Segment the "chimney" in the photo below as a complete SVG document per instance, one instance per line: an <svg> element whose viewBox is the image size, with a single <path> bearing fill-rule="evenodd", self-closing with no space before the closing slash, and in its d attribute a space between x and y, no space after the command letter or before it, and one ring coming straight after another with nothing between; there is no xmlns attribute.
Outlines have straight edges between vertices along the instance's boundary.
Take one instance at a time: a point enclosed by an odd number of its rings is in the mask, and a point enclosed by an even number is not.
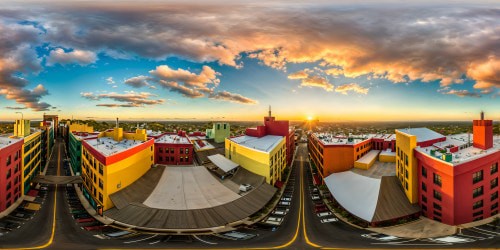
<svg viewBox="0 0 500 250"><path fill-rule="evenodd" d="M271 113L271 105L269 105L269 109L268 114L269 112L268 116L271 117L272 116Z"/></svg>
<svg viewBox="0 0 500 250"><path fill-rule="evenodd" d="M481 111L481 115L479 116L481 116L481 120L484 120L484 113L485 112Z"/></svg>
<svg viewBox="0 0 500 250"><path fill-rule="evenodd" d="M116 118L116 128L119 128L119 118Z"/></svg>

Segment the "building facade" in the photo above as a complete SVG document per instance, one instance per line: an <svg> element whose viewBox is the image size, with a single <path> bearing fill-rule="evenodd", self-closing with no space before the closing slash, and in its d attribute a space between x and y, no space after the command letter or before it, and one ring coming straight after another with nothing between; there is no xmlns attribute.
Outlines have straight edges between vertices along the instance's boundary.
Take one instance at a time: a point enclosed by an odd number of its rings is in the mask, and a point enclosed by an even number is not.
<svg viewBox="0 0 500 250"><path fill-rule="evenodd" d="M354 163L368 153L372 149L393 151L395 147L396 141L395 137L391 135L379 135L357 136L345 137L347 136L337 136L325 133L314 133L309 135L308 144L309 157L320 175L321 179L323 179L331 174L349 170L354 167Z"/></svg>
<svg viewBox="0 0 500 250"><path fill-rule="evenodd" d="M286 153L286 139L282 136L269 135L261 137L256 137L244 135L237 137L227 138L225 142L225 156L242 167L258 175L265 177L268 184L273 185L278 181L282 181L282 175L287 166Z"/></svg>
<svg viewBox="0 0 500 250"><path fill-rule="evenodd" d="M184 131L180 131L179 133L165 133L154 140L155 156L155 164L174 165L189 165L193 164L193 150L194 150L192 142L189 140Z"/></svg>
<svg viewBox="0 0 500 250"><path fill-rule="evenodd" d="M15 201L22 197L22 153L23 139L21 138L5 137L1 136L0 139L0 212L5 210L15 203Z"/></svg>
<svg viewBox="0 0 500 250"><path fill-rule="evenodd" d="M98 210L104 211L113 207L114 205L109 197L112 194L128 186L144 175L154 165L154 139L148 138L145 130L141 129L137 129L135 133L124 133L122 128L118 128L99 133L98 138L82 140L82 167L83 189L84 196L88 199L91 205Z"/></svg>
<svg viewBox="0 0 500 250"><path fill-rule="evenodd" d="M481 114L481 120L473 120L473 141L470 140L470 135L465 134L448 136L444 136L425 128L397 130L397 173L409 201L413 203L418 203L422 210L422 214L431 219L452 225L458 225L487 218L498 214L498 177L498 166L500 162L500 138L494 139L491 120L483 120L485 115Z"/></svg>
<svg viewBox="0 0 500 250"><path fill-rule="evenodd" d="M209 139L214 139L215 143L220 143L224 142L226 138L230 137L230 124L228 123L214 123L212 129L207 129L206 132L206 137Z"/></svg>
<svg viewBox="0 0 500 250"><path fill-rule="evenodd" d="M96 138L100 134L94 131L93 127L86 124L73 123L68 125L68 145L67 150L70 157L70 165L72 169L74 174L81 173L81 166L82 144L82 140Z"/></svg>

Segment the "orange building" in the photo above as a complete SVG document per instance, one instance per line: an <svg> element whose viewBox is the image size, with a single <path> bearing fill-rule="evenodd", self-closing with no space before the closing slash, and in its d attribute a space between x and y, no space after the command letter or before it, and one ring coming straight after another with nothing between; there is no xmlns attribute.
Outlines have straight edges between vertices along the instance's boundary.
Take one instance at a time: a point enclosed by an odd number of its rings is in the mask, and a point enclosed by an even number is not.
<svg viewBox="0 0 500 250"><path fill-rule="evenodd" d="M354 162L367 154L371 149L384 150L389 149L394 152L395 144L395 136L379 135L355 136L350 137L340 136L336 136L331 134L321 133L314 133L309 136L308 144L309 156L312 162L317 168L322 179L333 173L335 173L349 170L354 167ZM380 143L381 141L387 141L387 143Z"/></svg>

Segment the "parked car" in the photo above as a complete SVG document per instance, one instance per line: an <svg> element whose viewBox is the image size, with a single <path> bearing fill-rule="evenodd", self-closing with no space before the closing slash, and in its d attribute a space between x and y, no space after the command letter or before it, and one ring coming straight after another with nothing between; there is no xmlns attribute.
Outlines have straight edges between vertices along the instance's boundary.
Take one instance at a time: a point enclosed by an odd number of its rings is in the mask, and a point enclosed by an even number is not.
<svg viewBox="0 0 500 250"><path fill-rule="evenodd" d="M241 184L239 188L240 191L245 192L246 192L252 189L253 187L249 184Z"/></svg>
<svg viewBox="0 0 500 250"><path fill-rule="evenodd" d="M324 218L326 219L321 219L320 222L323 223L329 223L338 221L338 219L336 218Z"/></svg>
<svg viewBox="0 0 500 250"><path fill-rule="evenodd" d="M288 201L281 201L277 204L284 206L290 206L291 203Z"/></svg>
<svg viewBox="0 0 500 250"><path fill-rule="evenodd" d="M80 227L83 229L87 231L92 231L101 230L106 227L103 225L96 225L94 226L90 226Z"/></svg>
<svg viewBox="0 0 500 250"><path fill-rule="evenodd" d="M312 195L311 197L313 201L318 200L320 200L321 199L319 195Z"/></svg>
<svg viewBox="0 0 500 250"><path fill-rule="evenodd" d="M96 221L96 219L94 218L79 218L81 219L76 219L76 222L79 223L87 223Z"/></svg>
<svg viewBox="0 0 500 250"><path fill-rule="evenodd" d="M15 222L6 221L2 221L1 223L0 221L0 228L2 229L11 230L16 229L20 227L20 224Z"/></svg>
<svg viewBox="0 0 500 250"><path fill-rule="evenodd" d="M315 209L315 213L327 212L328 210L329 209L325 206L323 207L316 207Z"/></svg>
<svg viewBox="0 0 500 250"><path fill-rule="evenodd" d="M283 197L282 196L281 201L291 201L291 198L287 197Z"/></svg>
<svg viewBox="0 0 500 250"><path fill-rule="evenodd" d="M75 219L87 218L91 218L91 215L90 215L86 213L81 213L83 214L74 214L73 217Z"/></svg>
<svg viewBox="0 0 500 250"><path fill-rule="evenodd" d="M15 212L10 215L16 218L25 219L27 219L31 217L31 215L30 214L22 212Z"/></svg>
<svg viewBox="0 0 500 250"><path fill-rule="evenodd" d="M333 214L330 212L321 212L316 214L318 215L316 216L321 217L330 216Z"/></svg>
<svg viewBox="0 0 500 250"><path fill-rule="evenodd" d="M79 210L73 210L69 213L76 214L88 213L87 212L87 211L83 209L82 210L78 209Z"/></svg>
<svg viewBox="0 0 500 250"><path fill-rule="evenodd" d="M287 214L287 211L285 210L275 210L270 214L283 216Z"/></svg>

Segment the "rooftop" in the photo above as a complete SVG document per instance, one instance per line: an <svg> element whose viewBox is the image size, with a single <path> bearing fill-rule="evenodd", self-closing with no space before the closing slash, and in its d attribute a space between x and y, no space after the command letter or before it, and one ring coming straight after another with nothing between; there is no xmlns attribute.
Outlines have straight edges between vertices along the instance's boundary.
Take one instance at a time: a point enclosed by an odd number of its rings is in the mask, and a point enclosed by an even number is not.
<svg viewBox="0 0 500 250"><path fill-rule="evenodd" d="M100 137L102 138L98 138L86 140L86 142L96 150L105 156L110 156L124 151L134 147L143 143L142 141L137 140L133 140L123 139L122 141L118 142L113 139L114 138L104 137Z"/></svg>
<svg viewBox="0 0 500 250"><path fill-rule="evenodd" d="M447 136L445 141L433 144L432 146L421 148L423 147L417 147L416 150L422 153L439 159L449 163L454 166L483 157L490 154L495 153L500 151L500 136L494 136L493 141L493 147L487 150L482 149L473 147L471 143L468 143L469 137L467 134L461 134L457 135ZM447 159L448 161L442 159L443 155L449 155L452 157ZM447 153L441 153L445 151L446 149ZM455 151L452 149L458 150L454 152L449 151ZM472 134L470 140L472 142Z"/></svg>
<svg viewBox="0 0 500 250"><path fill-rule="evenodd" d="M398 131L411 135L415 135L417 138L417 142L422 142L426 141L433 140L445 137L445 136L427 128L406 128L404 129L397 129Z"/></svg>
<svg viewBox="0 0 500 250"><path fill-rule="evenodd" d="M390 141L395 140L395 134L377 134L355 135L348 135L350 136L345 135L328 133L314 133L313 135L320 140L323 145L354 145L373 138L383 139L386 141Z"/></svg>
<svg viewBox="0 0 500 250"><path fill-rule="evenodd" d="M163 134L164 133L160 131L156 131L148 130L146 131L147 135L147 136L151 137L155 137L159 136Z"/></svg>
<svg viewBox="0 0 500 250"><path fill-rule="evenodd" d="M11 138L7 135L0 135L0 149L1 149L8 146L13 144L23 139L18 137Z"/></svg>
<svg viewBox="0 0 500 250"><path fill-rule="evenodd" d="M244 135L237 137L229 138L229 140L246 147L255 149L260 151L269 152L273 150L283 139L283 136L268 135L258 138L260 137L256 137Z"/></svg>
<svg viewBox="0 0 500 250"><path fill-rule="evenodd" d="M156 139L155 138L155 143L159 143L178 144L191 144L187 137L183 136L180 136L176 134L166 134L162 136Z"/></svg>
<svg viewBox="0 0 500 250"><path fill-rule="evenodd" d="M195 149L195 150L200 151L212 149L216 148L209 142L207 140L204 136L189 136L189 140L193 142Z"/></svg>
<svg viewBox="0 0 500 250"><path fill-rule="evenodd" d="M99 132L90 133L84 132L73 132L74 137L79 140L84 140L90 138L97 137L99 134Z"/></svg>

